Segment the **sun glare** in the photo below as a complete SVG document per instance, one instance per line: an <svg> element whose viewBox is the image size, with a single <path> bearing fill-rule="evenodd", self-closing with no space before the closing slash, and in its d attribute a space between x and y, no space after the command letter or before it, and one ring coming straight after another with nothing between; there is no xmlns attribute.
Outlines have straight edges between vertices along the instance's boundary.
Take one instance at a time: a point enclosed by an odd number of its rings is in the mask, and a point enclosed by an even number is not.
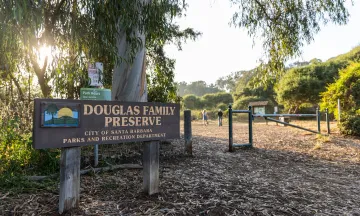
<svg viewBox="0 0 360 216"><path fill-rule="evenodd" d="M40 67L43 67L46 57L48 57L48 63L51 62L52 54L51 56L52 51L51 53L51 47L49 46L44 46L40 48L38 56L38 62L40 65Z"/></svg>

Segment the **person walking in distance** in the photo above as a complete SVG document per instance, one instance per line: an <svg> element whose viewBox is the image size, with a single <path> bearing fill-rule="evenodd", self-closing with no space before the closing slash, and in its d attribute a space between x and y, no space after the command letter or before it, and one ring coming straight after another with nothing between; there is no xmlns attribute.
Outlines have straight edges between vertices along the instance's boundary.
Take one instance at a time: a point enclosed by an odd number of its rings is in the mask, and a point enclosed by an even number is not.
<svg viewBox="0 0 360 216"><path fill-rule="evenodd" d="M221 109L219 109L218 114L218 123L219 127L223 125L222 124L223 113Z"/></svg>
<svg viewBox="0 0 360 216"><path fill-rule="evenodd" d="M202 112L203 120L204 125L206 126L208 123L207 119L207 117L208 119L206 110L205 108Z"/></svg>

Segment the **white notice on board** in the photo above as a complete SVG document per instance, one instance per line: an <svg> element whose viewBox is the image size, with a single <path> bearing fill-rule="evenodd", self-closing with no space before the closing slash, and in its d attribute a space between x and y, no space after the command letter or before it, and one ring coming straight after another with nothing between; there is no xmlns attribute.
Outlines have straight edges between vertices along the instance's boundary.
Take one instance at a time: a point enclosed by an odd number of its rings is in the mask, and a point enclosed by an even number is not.
<svg viewBox="0 0 360 216"><path fill-rule="evenodd" d="M90 62L88 69L88 75L90 79L90 86L102 87L103 85L103 64L99 62L94 63L96 64L91 64Z"/></svg>

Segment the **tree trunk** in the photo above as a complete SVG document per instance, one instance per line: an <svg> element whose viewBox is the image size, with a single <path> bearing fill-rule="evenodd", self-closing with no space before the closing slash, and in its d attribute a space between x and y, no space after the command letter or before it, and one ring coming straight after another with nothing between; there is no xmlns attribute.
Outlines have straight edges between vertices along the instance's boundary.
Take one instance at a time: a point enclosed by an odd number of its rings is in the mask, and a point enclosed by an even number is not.
<svg viewBox="0 0 360 216"><path fill-rule="evenodd" d="M33 69L38 79L38 82L41 88L42 93L44 98L49 98L51 95L51 89L47 81L46 73L46 69L48 65L48 57L45 58L45 61L43 66L41 69L36 59L35 55L31 53L30 56L30 60L33 67Z"/></svg>
<svg viewBox="0 0 360 216"><path fill-rule="evenodd" d="M137 53L133 62L132 63L124 61L115 66L113 75L112 92L112 100L124 101L143 102L147 102L146 68L145 70L145 36L137 31L137 35L141 40L143 45ZM129 51L129 46L126 41L126 35L123 31L118 37L117 42L118 53L123 59L127 59Z"/></svg>
<svg viewBox="0 0 360 216"><path fill-rule="evenodd" d="M136 37L140 38L142 43L142 47L137 52L133 62L129 62L122 60L119 64L115 65L112 82L112 100L122 101L141 102L147 102L147 86L146 77L145 58L146 54L145 49L145 35L134 29ZM128 59L130 47L126 40L126 33L119 27L121 33L117 37L117 43L118 55L123 59ZM150 0L142 0L142 3L148 3Z"/></svg>

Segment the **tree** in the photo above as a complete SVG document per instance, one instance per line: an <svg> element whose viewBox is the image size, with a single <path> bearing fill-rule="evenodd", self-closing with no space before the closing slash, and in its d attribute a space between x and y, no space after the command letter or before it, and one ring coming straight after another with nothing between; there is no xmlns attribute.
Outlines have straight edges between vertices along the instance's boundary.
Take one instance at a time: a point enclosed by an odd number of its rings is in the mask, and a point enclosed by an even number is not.
<svg viewBox="0 0 360 216"><path fill-rule="evenodd" d="M57 106L55 105L57 104L49 104L45 110L45 112L49 113L50 114L51 114L52 118L52 122L54 125L54 116L57 112L59 110Z"/></svg>
<svg viewBox="0 0 360 216"><path fill-rule="evenodd" d="M320 100L320 94L326 90L326 86L334 81L338 76L338 71L343 68L348 64L348 61L341 60L332 60L322 63L318 62L305 66L293 68L287 71L285 75L280 79L276 86L275 90L277 95L277 99L278 103L283 104L290 114L292 112L296 113L300 107L307 106L317 106Z"/></svg>
<svg viewBox="0 0 360 216"><path fill-rule="evenodd" d="M316 77L314 77L309 74L297 74L295 70L290 70L280 81L276 89L277 93L277 98L278 103L282 104L288 111L288 113L297 113L298 109L300 108L302 104L308 104L306 103L315 104L319 101L319 93L323 88L323 83Z"/></svg>
<svg viewBox="0 0 360 216"><path fill-rule="evenodd" d="M219 93L211 94L206 94L201 97L201 101L204 107L209 108L215 108L218 104L222 103L227 104L233 103L233 98L231 94L230 93L222 92L217 92Z"/></svg>
<svg viewBox="0 0 360 216"><path fill-rule="evenodd" d="M113 86L114 98L127 97L138 97L145 92L146 77L144 70L146 48L171 41L173 36L196 35L194 31L188 30L180 31L172 21L174 17L181 16L186 4L182 0L168 1L154 0L150 4L148 0L96 1L82 0L70 1L60 0L54 1L28 0L20 1L10 0L0 2L1 24L6 27L9 35L6 41L12 41L24 49L25 55L22 59L22 68L32 70L36 75L43 93L44 97L51 97L54 89L62 95L68 98L78 97L80 86L86 85L86 62L101 59L105 65L114 65L114 74L112 82L108 77L112 72L112 68L106 69L105 74L107 82L114 83L119 86ZM264 40L263 45L268 62L262 65L278 70L282 70L284 61L300 53L300 49L304 42L309 42L320 29L320 24L329 21L339 24L345 24L349 15L343 1L303 0L278 1L244 0L231 0L235 5L239 5L239 11L234 14L232 23L237 26L246 28L250 36L255 37L260 34ZM49 58L45 60L43 64L37 62L36 56L44 45L52 46L55 51L55 61L50 62ZM120 79L123 74L126 78L126 82ZM54 86L50 85L49 81L53 81ZM131 92L131 87L138 88ZM270 70L262 70L266 73Z"/></svg>
<svg viewBox="0 0 360 216"><path fill-rule="evenodd" d="M226 91L231 92L235 91L236 83L238 79L242 76L242 71L236 71L238 72L234 72L229 75L222 77L219 78L216 82L216 86L220 89Z"/></svg>
<svg viewBox="0 0 360 216"><path fill-rule="evenodd" d="M4 44L9 43L16 47L20 47L25 55L17 58L23 71L33 71L37 77L44 97L52 97L55 90L58 97L78 98L80 88L87 85L87 63L93 61L102 61L105 66L105 85L110 87L113 83L114 96L120 100L126 100L137 97L144 97L139 93L146 93L145 58L145 52L161 49L166 43L173 42L181 46L181 42L188 38L194 38L199 34L191 29L180 30L178 26L173 23L173 18L181 16L186 7L185 3L179 0L171 1L152 1L150 5L148 0L96 1L83 0L67 1L63 0L53 1L30 0L20 1L11 0L0 2L1 28L7 28ZM51 46L54 51L52 58L46 58L42 65L38 62L36 57L44 46ZM161 52L153 52L154 56L160 56ZM120 75L127 79L119 79ZM133 83L140 83L143 85L137 85Z"/></svg>
<svg viewBox="0 0 360 216"><path fill-rule="evenodd" d="M189 94L193 94L197 96L202 96L206 94L219 92L221 91L218 87L213 84L208 85L205 81L199 80L201 81L195 81L188 84L186 82L182 82L178 83L179 92L177 93L181 96L183 96Z"/></svg>
<svg viewBox="0 0 360 216"><path fill-rule="evenodd" d="M360 75L360 63L351 63L347 68L340 71L340 75L336 82L329 85L326 91L321 94L322 98L321 109L323 110L328 108L330 113L333 113L338 119L337 104L337 100L340 99L341 103L341 107L342 111L341 116L340 131L344 134L360 136Z"/></svg>
<svg viewBox="0 0 360 216"><path fill-rule="evenodd" d="M234 26L247 29L248 34L253 38L261 38L264 51L264 56L263 63L261 64L263 76L259 78L267 79L266 74L275 74L280 75L285 69L284 63L292 58L301 54L301 49L305 43L310 43L313 39L315 34L319 32L322 25L330 22L342 25L347 23L349 14L345 6L346 1L330 0L288 0L284 1L272 0L232 0L230 1L240 9L235 13L231 22Z"/></svg>
<svg viewBox="0 0 360 216"><path fill-rule="evenodd" d="M323 110L326 108L338 118L337 105L337 100L340 99L341 103L341 108L343 113L347 113L355 115L360 115L360 63L352 63L347 67L339 72L340 75L338 79L333 83L329 85L326 89L321 95L321 109Z"/></svg>
<svg viewBox="0 0 360 216"><path fill-rule="evenodd" d="M183 101L184 107L187 109L200 109L202 108L202 104L201 103L200 98L194 95L186 95L185 97L184 95Z"/></svg>

